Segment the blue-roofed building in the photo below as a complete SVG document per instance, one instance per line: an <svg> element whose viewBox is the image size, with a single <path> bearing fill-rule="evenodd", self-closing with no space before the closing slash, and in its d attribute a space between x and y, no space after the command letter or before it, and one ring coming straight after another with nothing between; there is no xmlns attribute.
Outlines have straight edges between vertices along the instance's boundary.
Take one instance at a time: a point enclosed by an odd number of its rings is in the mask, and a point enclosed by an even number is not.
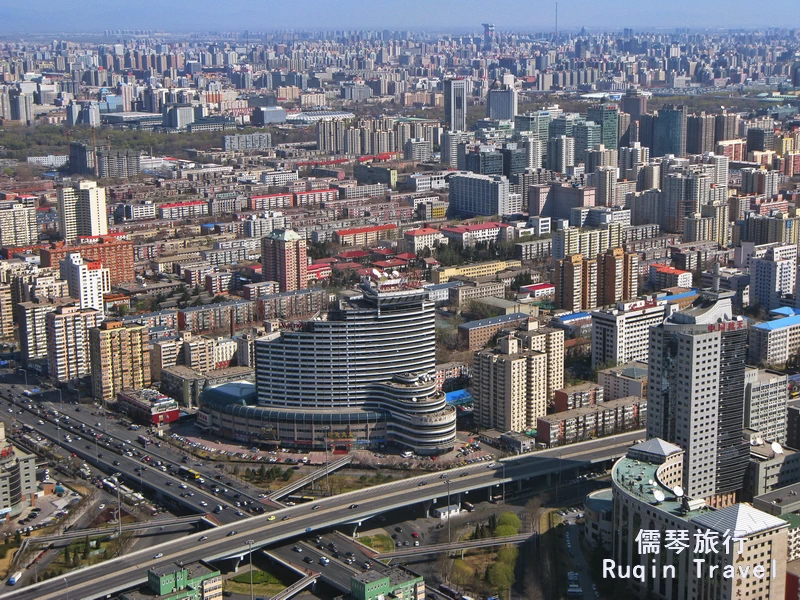
<svg viewBox="0 0 800 600"><path fill-rule="evenodd" d="M769 314L780 317L769 321L750 326L750 338L748 352L748 363L755 365L783 365L794 355L800 352L800 312L790 309L792 312L791 316L779 316L788 312L781 308L774 310Z"/></svg>
<svg viewBox="0 0 800 600"><path fill-rule="evenodd" d="M564 330L566 338L579 338L577 337L591 338L592 332L592 315L588 312L577 312L558 317L551 322L551 326Z"/></svg>
<svg viewBox="0 0 800 600"><path fill-rule="evenodd" d="M459 343L470 350L476 350L481 349L502 329L507 328L511 329L526 321L531 316L525 313L512 313L512 314L472 321L459 325L458 329Z"/></svg>

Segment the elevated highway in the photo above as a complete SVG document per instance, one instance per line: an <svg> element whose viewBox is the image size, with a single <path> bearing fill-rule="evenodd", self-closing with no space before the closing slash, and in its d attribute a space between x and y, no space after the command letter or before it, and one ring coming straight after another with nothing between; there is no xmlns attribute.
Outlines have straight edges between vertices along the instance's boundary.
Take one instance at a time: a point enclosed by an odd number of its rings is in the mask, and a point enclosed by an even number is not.
<svg viewBox="0 0 800 600"><path fill-rule="evenodd" d="M344 523L357 522L390 510L453 496L464 492L489 488L489 496L497 485L513 483L523 488L526 481L615 459L623 455L631 444L644 436L642 430L550 450L546 450L506 459L490 465L480 463L447 471L447 479L442 479L439 472L397 481L320 500L314 505L305 504L250 518L205 532L206 540L200 542L198 534L168 542L69 573L58 578L0 594L0 599L27 600L61 600L67 590L71 596L87 600L104 597L145 582L149 569L180 561L215 560L243 556L248 552L247 540L256 540L255 548L264 548L291 538Z"/></svg>

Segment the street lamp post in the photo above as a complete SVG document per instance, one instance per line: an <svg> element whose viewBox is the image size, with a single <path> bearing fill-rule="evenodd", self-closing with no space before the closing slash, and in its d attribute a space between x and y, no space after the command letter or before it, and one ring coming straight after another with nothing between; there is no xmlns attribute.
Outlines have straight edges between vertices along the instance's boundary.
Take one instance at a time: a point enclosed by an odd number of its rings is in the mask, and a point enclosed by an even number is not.
<svg viewBox="0 0 800 600"><path fill-rule="evenodd" d="M450 479L446 479L445 482L447 486L447 506L446 511L448 526L448 544L452 543L451 536L451 513L450 506L451 500L450 495L451 483Z"/></svg>
<svg viewBox="0 0 800 600"><path fill-rule="evenodd" d="M118 525L118 543L121 551L122 539L122 519L121 510L120 487L120 481L116 476L114 479L116 489L117 499Z"/></svg>
<svg viewBox="0 0 800 600"><path fill-rule="evenodd" d="M28 383L27 374L27 370L24 368L19 369L24 373L25 381L25 385L27 389Z"/></svg>
<svg viewBox="0 0 800 600"><path fill-rule="evenodd" d="M559 496L559 492L561 481L561 449L556 450L558 457L558 461L557 465L558 471L558 475L556 491L556 504L558 504Z"/></svg>
<svg viewBox="0 0 800 600"><path fill-rule="evenodd" d="M63 399L62 390L59 388L57 388L58 394L59 392L59 396L60 410L62 414L63 412Z"/></svg>
<svg viewBox="0 0 800 600"><path fill-rule="evenodd" d="M254 596L253 579L253 572L252 549L252 545L256 542L252 539L245 541L249 548L250 577L250 594L251 600L253 600Z"/></svg>
<svg viewBox="0 0 800 600"><path fill-rule="evenodd" d="M506 464L503 462L501 462L502 470L503 474L502 491L502 498L503 504L505 504L506 498L506 490L505 486L506 480Z"/></svg>
<svg viewBox="0 0 800 600"><path fill-rule="evenodd" d="M66 600L69 600L69 585L67 580L66 577L64 577L62 578L65 584L66 592Z"/></svg>
<svg viewBox="0 0 800 600"><path fill-rule="evenodd" d="M325 469L326 487L328 496L332 495L331 494L329 482L329 465L328 454L327 433L330 429L330 427L326 426L322 428L323 433L323 437L325 448Z"/></svg>

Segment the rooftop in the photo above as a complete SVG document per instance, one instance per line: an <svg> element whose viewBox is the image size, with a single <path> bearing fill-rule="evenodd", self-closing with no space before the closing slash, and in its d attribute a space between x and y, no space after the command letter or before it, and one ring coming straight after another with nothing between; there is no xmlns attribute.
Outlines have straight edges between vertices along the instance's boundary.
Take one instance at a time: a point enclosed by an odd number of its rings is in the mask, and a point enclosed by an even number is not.
<svg viewBox="0 0 800 600"><path fill-rule="evenodd" d="M459 325L459 329L469 330L484 327L519 321L527 320L531 316L525 313L513 313L507 315L472 321Z"/></svg>
<svg viewBox="0 0 800 600"><path fill-rule="evenodd" d="M727 532L735 532L737 536L748 535L780 527L787 526L785 521L754 508L750 504L740 503L718 510L699 515L693 519L695 523L723 534Z"/></svg>

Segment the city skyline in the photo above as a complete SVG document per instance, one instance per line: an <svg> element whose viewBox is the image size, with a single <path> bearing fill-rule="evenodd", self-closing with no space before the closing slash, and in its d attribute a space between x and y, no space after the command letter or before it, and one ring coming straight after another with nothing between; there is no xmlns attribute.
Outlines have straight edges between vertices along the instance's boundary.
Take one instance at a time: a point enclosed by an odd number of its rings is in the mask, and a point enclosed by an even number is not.
<svg viewBox="0 0 800 600"><path fill-rule="evenodd" d="M556 2L540 2L533 5L521 0L503 0L492 2L442 0L433 5L416 0L398 4L383 1L367 3L351 0L340 2L321 0L314 3L313 9L244 0L236 5L236 11L223 9L208 0L193 2L175 0L159 7L159 15L132 13L125 7L101 3L94 0L81 0L67 5L46 0L35 0L24 5L0 7L0 33L99 32L110 29L156 29L176 32L208 31L212 22L214 31L272 31L284 29L373 29L478 32L480 22L493 21L499 30L528 31L555 31ZM800 20L800 5L789 0L779 0L770 12L751 14L749 2L734 0L726 3L727 10L721 13L715 3L697 4L684 1L661 6L650 4L641 7L614 0L598 3L580 0L570 3L560 2L558 12L559 31L586 29L592 31L638 27L653 31L677 27L703 30L723 28L789 28L792 20Z"/></svg>

